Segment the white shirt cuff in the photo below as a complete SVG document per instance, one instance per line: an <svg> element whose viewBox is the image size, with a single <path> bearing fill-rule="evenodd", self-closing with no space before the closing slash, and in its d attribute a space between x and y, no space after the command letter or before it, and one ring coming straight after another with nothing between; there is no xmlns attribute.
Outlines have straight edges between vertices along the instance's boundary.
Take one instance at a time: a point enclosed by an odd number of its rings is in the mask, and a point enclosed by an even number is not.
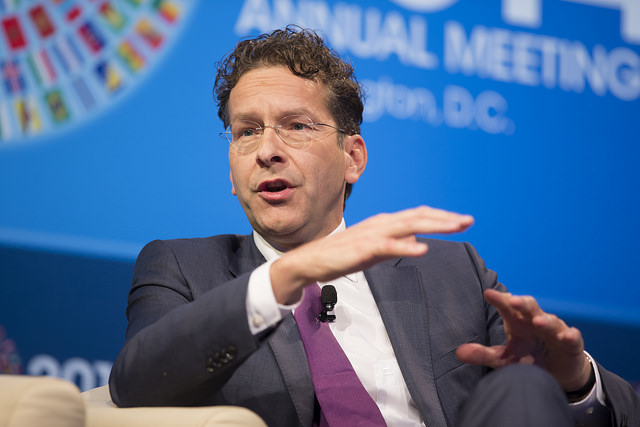
<svg viewBox="0 0 640 427"><path fill-rule="evenodd" d="M249 327L252 334L256 335L276 325L279 321L296 307L300 302L290 306L278 304L275 298L271 284L270 277L270 268L275 259L265 263L253 271L249 279L246 302L246 307Z"/></svg>
<svg viewBox="0 0 640 427"><path fill-rule="evenodd" d="M596 383L589 394L585 398L578 402L570 403L572 410L582 411L582 410L593 406L597 402L604 406L605 406L602 383L597 365L592 358L588 352L584 351L584 352L592 367L595 375Z"/></svg>

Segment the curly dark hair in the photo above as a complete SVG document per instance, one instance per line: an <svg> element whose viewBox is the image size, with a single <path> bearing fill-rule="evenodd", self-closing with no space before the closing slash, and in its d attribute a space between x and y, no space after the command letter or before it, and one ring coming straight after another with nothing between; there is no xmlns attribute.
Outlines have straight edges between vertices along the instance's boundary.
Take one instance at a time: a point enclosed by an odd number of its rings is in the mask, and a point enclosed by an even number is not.
<svg viewBox="0 0 640 427"><path fill-rule="evenodd" d="M364 98L362 88L356 79L353 67L341 59L337 53L326 46L323 38L313 31L294 26L288 26L284 29L279 29L267 34L263 34L255 38L240 41L233 50L219 63L214 86L214 93L218 107L218 115L226 128L229 124L228 105L230 94L240 78L246 72L263 67L283 65L287 67L294 75L320 83L325 89L326 97L325 102L338 127L342 129L349 135L359 134L364 106ZM346 184L345 199L350 195L352 184ZM339 137L338 142L342 147L343 138Z"/></svg>

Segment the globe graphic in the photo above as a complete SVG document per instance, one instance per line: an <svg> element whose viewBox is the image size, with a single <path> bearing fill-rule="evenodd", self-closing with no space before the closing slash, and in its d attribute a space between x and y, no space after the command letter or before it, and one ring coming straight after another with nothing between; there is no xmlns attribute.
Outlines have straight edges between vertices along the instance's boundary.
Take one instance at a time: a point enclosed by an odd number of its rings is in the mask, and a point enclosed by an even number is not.
<svg viewBox="0 0 640 427"><path fill-rule="evenodd" d="M120 99L140 82L157 63L180 30L194 2L186 0L52 0L45 1L0 0L0 146L55 132L86 120Z"/></svg>

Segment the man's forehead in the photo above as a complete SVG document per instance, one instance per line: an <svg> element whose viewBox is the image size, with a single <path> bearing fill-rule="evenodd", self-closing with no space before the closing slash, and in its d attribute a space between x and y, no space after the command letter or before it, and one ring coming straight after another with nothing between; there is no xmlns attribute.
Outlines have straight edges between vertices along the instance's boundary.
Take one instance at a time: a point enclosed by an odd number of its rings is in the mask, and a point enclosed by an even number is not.
<svg viewBox="0 0 640 427"><path fill-rule="evenodd" d="M326 104L326 93L323 85L313 80L303 78L295 75L286 66L265 66L245 72L238 80L231 92L228 106L229 120L263 118L267 114L272 118L280 118L291 115L304 115L313 118L325 115L328 111Z"/></svg>
<svg viewBox="0 0 640 427"><path fill-rule="evenodd" d="M302 77L293 73L287 66L281 65L264 65L246 71L240 75L232 91L239 85L250 83L254 81L259 81L260 83L267 82L272 85L299 85L311 89L324 89L324 85L318 79Z"/></svg>

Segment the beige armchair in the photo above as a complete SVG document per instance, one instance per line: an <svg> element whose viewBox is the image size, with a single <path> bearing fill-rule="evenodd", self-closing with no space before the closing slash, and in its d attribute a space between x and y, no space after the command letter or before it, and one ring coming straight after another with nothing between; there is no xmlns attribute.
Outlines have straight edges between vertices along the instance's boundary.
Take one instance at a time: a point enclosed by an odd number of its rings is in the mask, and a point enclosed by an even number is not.
<svg viewBox="0 0 640 427"><path fill-rule="evenodd" d="M219 426L238 427L242 426L259 427L267 426L256 414L245 408L226 406L187 408L171 407L145 408L118 408L111 401L107 385L81 393L75 385L60 379L49 377L39 377L16 375L0 375L0 427L132 427L196 426L200 427Z"/></svg>
<svg viewBox="0 0 640 427"><path fill-rule="evenodd" d="M60 379L48 377L37 377L17 375L4 375L0 376L0 427L37 427L41 426L60 427L85 427L86 412L85 405L79 390L75 385Z"/></svg>

